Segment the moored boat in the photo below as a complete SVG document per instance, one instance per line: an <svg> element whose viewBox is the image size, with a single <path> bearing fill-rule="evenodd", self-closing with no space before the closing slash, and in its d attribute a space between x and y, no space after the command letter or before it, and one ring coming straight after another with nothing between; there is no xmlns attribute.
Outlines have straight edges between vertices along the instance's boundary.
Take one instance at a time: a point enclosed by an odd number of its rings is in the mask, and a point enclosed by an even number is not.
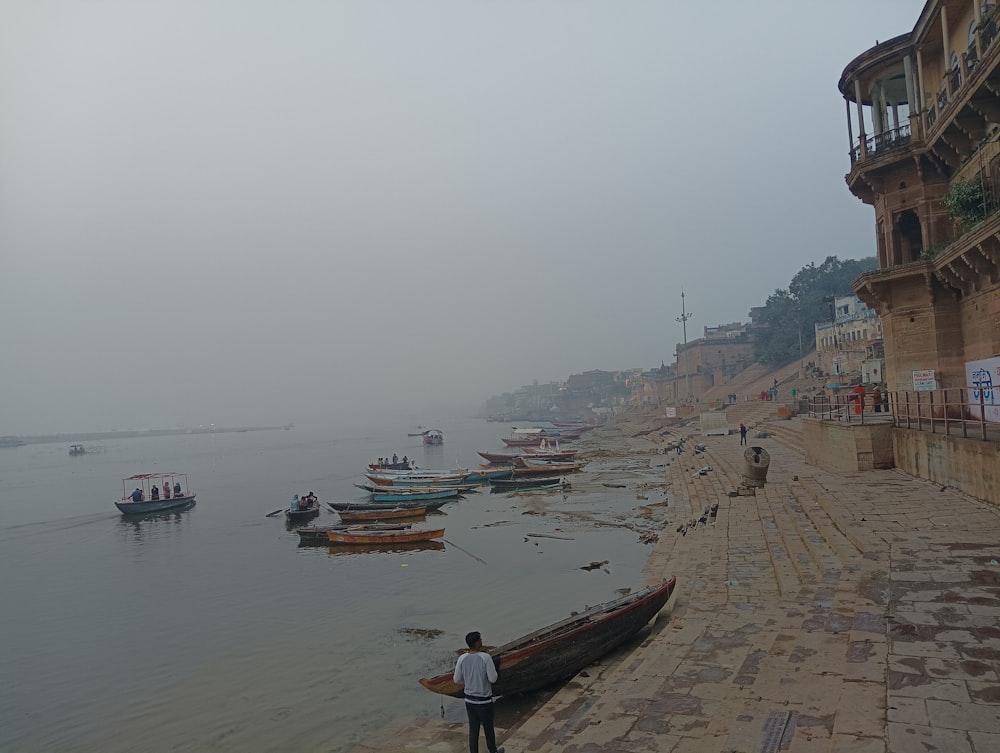
<svg viewBox="0 0 1000 753"><path fill-rule="evenodd" d="M539 689L571 677L633 636L661 610L672 594L677 579L671 578L661 584L650 586L612 601L588 609L490 651L498 667L499 679L493 686L494 695L514 695ZM435 677L419 679L420 684L433 692L462 698L462 688L453 682L453 669Z"/></svg>
<svg viewBox="0 0 1000 753"><path fill-rule="evenodd" d="M479 451L476 453L492 465L512 465L517 458L521 457L521 453L500 453Z"/></svg>
<svg viewBox="0 0 1000 753"><path fill-rule="evenodd" d="M81 444L71 444L69 448L69 455L74 456L86 454L86 448Z"/></svg>
<svg viewBox="0 0 1000 753"><path fill-rule="evenodd" d="M351 502L326 502L327 506L335 512L346 511L384 510L400 507L425 507L428 511L432 510L436 510L445 504L448 500L446 499L419 501L401 499L393 502L369 502L365 503Z"/></svg>
<svg viewBox="0 0 1000 753"><path fill-rule="evenodd" d="M370 492L372 500L376 502L389 503L400 501L428 501L453 499L458 497L459 490L455 488L443 488L433 489L421 487L414 487L412 491L391 487L386 491L378 491Z"/></svg>
<svg viewBox="0 0 1000 753"><path fill-rule="evenodd" d="M411 507L397 507L386 509L357 511L337 511L341 521L345 523L373 522L421 517L426 515L427 507L424 505Z"/></svg>
<svg viewBox="0 0 1000 753"><path fill-rule="evenodd" d="M327 535L330 543L337 544L393 544L426 541L443 537L445 529L378 530L359 530L350 529L329 531Z"/></svg>
<svg viewBox="0 0 1000 753"><path fill-rule="evenodd" d="M412 528L410 523L386 523L370 522L363 525L353 524L344 524L329 526L308 526L295 529L300 538L300 543L329 544L328 533L332 531L341 531L354 529L380 531L387 530L404 531Z"/></svg>
<svg viewBox="0 0 1000 753"><path fill-rule="evenodd" d="M491 492L499 493L510 491L543 490L569 488L570 484L564 481L561 477L535 476L522 477L503 480L496 480L491 483Z"/></svg>
<svg viewBox="0 0 1000 753"><path fill-rule="evenodd" d="M122 514L142 514L192 506L197 495L189 490L187 474L168 472L170 473L137 474L123 479L123 494L122 499L114 503ZM129 492L127 487L136 484L134 491Z"/></svg>

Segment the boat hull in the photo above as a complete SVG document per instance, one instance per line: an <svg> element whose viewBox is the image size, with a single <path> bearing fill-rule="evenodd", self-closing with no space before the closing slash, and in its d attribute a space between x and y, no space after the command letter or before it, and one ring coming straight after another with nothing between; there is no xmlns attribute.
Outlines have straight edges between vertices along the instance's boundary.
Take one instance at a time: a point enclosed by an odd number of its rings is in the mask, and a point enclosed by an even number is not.
<svg viewBox="0 0 1000 753"><path fill-rule="evenodd" d="M394 544L426 541L442 538L446 529L423 529L419 530L354 531L350 530L342 531L329 531L327 535L330 544Z"/></svg>
<svg viewBox="0 0 1000 753"><path fill-rule="evenodd" d="M392 520L426 516L427 507L423 505L406 508L396 507L392 509L356 511L342 511L338 513L341 520L345 523Z"/></svg>
<svg viewBox="0 0 1000 753"><path fill-rule="evenodd" d="M285 509L285 516L290 521L296 522L309 520L319 514L321 510L321 505L317 502L314 506L305 509L301 509L294 511L290 509Z"/></svg>
<svg viewBox="0 0 1000 753"><path fill-rule="evenodd" d="M326 503L331 509L337 512L344 511L361 511L384 510L397 508L401 508L423 507L427 510L435 510L444 505L447 500L443 499L439 500L415 501L397 498L398 501L383 503L378 502L364 503L330 502Z"/></svg>
<svg viewBox="0 0 1000 753"><path fill-rule="evenodd" d="M127 501L116 501L115 504L121 513L125 515L153 513L184 507L191 504L195 499L196 495L192 494L187 496L178 497L174 497L170 499L150 500L146 500L138 502Z"/></svg>
<svg viewBox="0 0 1000 753"><path fill-rule="evenodd" d="M515 695L539 689L571 677L633 636L661 610L672 594L677 579L672 578L659 585L646 588L624 597L592 608L511 642L491 651L499 671L499 681L493 685L494 695ZM420 679L420 683L430 691L462 698L462 688L453 682L453 669L436 677Z"/></svg>
<svg viewBox="0 0 1000 753"><path fill-rule="evenodd" d="M451 499L456 498L459 493L457 489L440 489L431 491L415 492L371 492L371 497L374 502L391 503L397 501L427 501Z"/></svg>

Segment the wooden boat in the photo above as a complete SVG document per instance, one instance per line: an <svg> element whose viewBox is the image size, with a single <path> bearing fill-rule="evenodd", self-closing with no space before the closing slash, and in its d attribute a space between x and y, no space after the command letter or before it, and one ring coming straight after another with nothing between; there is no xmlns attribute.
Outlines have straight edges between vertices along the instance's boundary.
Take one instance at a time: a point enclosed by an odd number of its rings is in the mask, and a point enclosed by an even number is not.
<svg viewBox="0 0 1000 753"><path fill-rule="evenodd" d="M555 465L551 464L543 467L515 467L513 478L538 477L560 475L575 472L579 470L579 465L575 464L571 467L568 467L564 464Z"/></svg>
<svg viewBox="0 0 1000 753"><path fill-rule="evenodd" d="M471 471L465 475L465 481L471 483L475 482L479 483L483 483L498 479L508 478L512 476L513 472L511 468L506 467L504 468L485 468L478 471Z"/></svg>
<svg viewBox="0 0 1000 753"><path fill-rule="evenodd" d="M429 446L433 446L442 445L444 441L443 431L435 429L428 430L425 430L422 434L422 444Z"/></svg>
<svg viewBox="0 0 1000 753"><path fill-rule="evenodd" d="M501 440L507 447L523 447L538 446L540 441L538 437L514 437L510 438L501 438Z"/></svg>
<svg viewBox="0 0 1000 753"><path fill-rule="evenodd" d="M517 457L518 458L522 455L515 453L498 453L478 451L478 454L489 463L495 465L512 465Z"/></svg>
<svg viewBox="0 0 1000 753"><path fill-rule="evenodd" d="M520 460L527 469L548 469L555 474L574 472L579 470L583 467L583 463L574 462L566 463L551 461L534 457L525 457Z"/></svg>
<svg viewBox="0 0 1000 753"><path fill-rule="evenodd" d="M369 470L377 473L387 470L403 470L401 471L413 470L412 461L407 460L394 463L384 463L380 464L376 463L372 463L368 465Z"/></svg>
<svg viewBox="0 0 1000 753"><path fill-rule="evenodd" d="M569 458L573 457L578 454L579 449L557 449L551 446L547 448L542 446L536 447L526 447L522 448L522 455L527 455L550 459L558 459L562 457Z"/></svg>
<svg viewBox="0 0 1000 753"><path fill-rule="evenodd" d="M410 528L412 524L396 523L386 523L370 522L364 525L352 524L345 524L330 526L308 526L295 529L300 538L300 543L329 544L328 533L332 531L342 531L354 529L363 530L382 531L389 530L404 531Z"/></svg>
<svg viewBox="0 0 1000 753"><path fill-rule="evenodd" d="M334 544L393 544L426 541L443 537L445 529L378 530L358 530L350 529L342 531L338 530L328 532L328 540Z"/></svg>
<svg viewBox="0 0 1000 753"><path fill-rule="evenodd" d="M454 488L441 488L435 489L418 487L411 491L394 487L390 487L386 492L371 492L371 497L374 502L390 503L398 501L428 501L454 499L458 497L459 490Z"/></svg>
<svg viewBox="0 0 1000 753"><path fill-rule="evenodd" d="M298 509L293 511L291 508L286 508L284 512L287 519L294 522L303 522L312 518L319 514L322 508L318 499L314 499L309 502L301 499Z"/></svg>
<svg viewBox="0 0 1000 753"><path fill-rule="evenodd" d="M372 502L368 503L334 502L327 502L327 506L335 512L346 511L384 510L402 507L410 508L413 507L425 507L427 511L436 510L445 504L449 500L445 499L421 501L417 501L402 499L398 499L398 501L392 502Z"/></svg>
<svg viewBox="0 0 1000 753"><path fill-rule="evenodd" d="M490 651L498 666L499 678L493 687L494 695L513 695L532 691L572 677L579 671L619 646L638 632L661 610L671 596L676 583L676 577L660 584L647 587L623 597L588 609ZM446 672L433 678L419 679L420 683L430 691L462 698L462 689L453 682L453 667Z"/></svg>
<svg viewBox="0 0 1000 753"><path fill-rule="evenodd" d="M498 493L520 490L542 490L567 488L571 485L563 481L560 477L533 476L529 476L504 480L496 480L491 483L491 492Z"/></svg>
<svg viewBox="0 0 1000 753"><path fill-rule="evenodd" d="M396 507L382 510L346 511L338 511L341 521L345 523L357 523L361 522L395 520L425 516L428 508L424 505L411 507Z"/></svg>
<svg viewBox="0 0 1000 753"><path fill-rule="evenodd" d="M187 507L193 504L196 494L190 491L186 474L170 472L166 473L138 474L122 479L123 493L122 499L114 503L122 514L143 514ZM128 487L135 484L135 491L128 492ZM159 492L162 486L163 492Z"/></svg>
<svg viewBox="0 0 1000 753"><path fill-rule="evenodd" d="M81 444L71 444L69 448L69 455L74 456L86 454L86 448Z"/></svg>
<svg viewBox="0 0 1000 753"><path fill-rule="evenodd" d="M381 486L391 486L410 487L431 486L438 487L451 486L455 487L465 484L464 474L456 474L448 476L407 476L387 474L379 474L369 473L364 476L374 483Z"/></svg>

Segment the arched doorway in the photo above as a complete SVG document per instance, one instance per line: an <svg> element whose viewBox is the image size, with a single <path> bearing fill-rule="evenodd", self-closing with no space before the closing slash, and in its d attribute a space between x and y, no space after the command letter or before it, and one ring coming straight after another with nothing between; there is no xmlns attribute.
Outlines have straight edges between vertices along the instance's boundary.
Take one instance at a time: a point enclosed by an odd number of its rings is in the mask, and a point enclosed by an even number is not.
<svg viewBox="0 0 1000 753"><path fill-rule="evenodd" d="M897 257L900 263L908 263L919 259L923 249L922 234L919 219L913 209L907 209L899 215L896 224L895 233L897 244Z"/></svg>

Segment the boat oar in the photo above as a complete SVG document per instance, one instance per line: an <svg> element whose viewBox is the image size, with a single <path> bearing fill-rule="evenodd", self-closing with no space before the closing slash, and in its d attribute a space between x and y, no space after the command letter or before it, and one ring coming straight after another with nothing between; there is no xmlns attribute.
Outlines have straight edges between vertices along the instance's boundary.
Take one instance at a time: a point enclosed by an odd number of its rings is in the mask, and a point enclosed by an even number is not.
<svg viewBox="0 0 1000 753"><path fill-rule="evenodd" d="M487 565L485 561L468 551L456 545L452 542L446 539L442 538L441 540L466 554L481 563Z"/></svg>
<svg viewBox="0 0 1000 753"><path fill-rule="evenodd" d="M280 508L268 514L267 513L265 517L272 517L284 511L285 508Z"/></svg>

